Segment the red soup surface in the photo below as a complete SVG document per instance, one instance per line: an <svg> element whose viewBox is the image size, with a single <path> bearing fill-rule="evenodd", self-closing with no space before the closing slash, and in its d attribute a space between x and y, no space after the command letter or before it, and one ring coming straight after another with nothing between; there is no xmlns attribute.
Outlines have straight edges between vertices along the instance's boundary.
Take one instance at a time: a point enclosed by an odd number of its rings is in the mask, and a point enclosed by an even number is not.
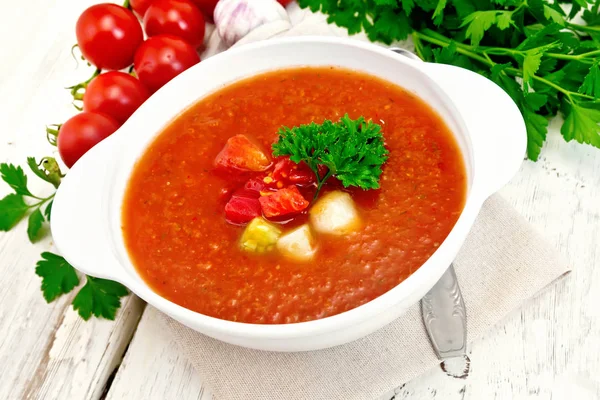
<svg viewBox="0 0 600 400"><path fill-rule="evenodd" d="M427 104L398 86L369 75L339 68L304 67L270 72L234 83L201 100L170 123L148 148L135 167L124 200L122 226L129 255L142 278L160 295L184 307L210 316L233 321L267 324L290 323L319 319L355 308L385 293L403 281L427 260L449 233L462 211L466 194L466 172L459 147L444 122ZM279 129L329 119L337 122L346 112L353 119L363 116L381 125L389 159L384 165L379 190L344 189L332 178L325 186L324 192L342 188L351 195L361 219L360 229L347 235L316 235L318 249L311 261L292 261L275 251L256 254L240 248L240 238L245 228L226 221L224 209L233 192L246 184L249 174L231 172L224 174L214 168L215 159L231 137L246 134L265 148L269 157ZM276 223L282 232L307 222L307 210Z"/></svg>

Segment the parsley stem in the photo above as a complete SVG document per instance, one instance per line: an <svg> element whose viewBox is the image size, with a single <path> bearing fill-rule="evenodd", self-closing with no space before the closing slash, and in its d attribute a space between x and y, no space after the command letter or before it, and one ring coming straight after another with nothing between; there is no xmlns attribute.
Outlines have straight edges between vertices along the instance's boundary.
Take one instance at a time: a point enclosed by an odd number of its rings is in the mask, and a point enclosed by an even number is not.
<svg viewBox="0 0 600 400"><path fill-rule="evenodd" d="M586 32L591 32L593 33L600 32L600 27L596 26L581 25L568 22L567 21L566 26L567 27L577 31Z"/></svg>
<svg viewBox="0 0 600 400"><path fill-rule="evenodd" d="M513 54L516 52L510 49L494 48L486 49L483 57L471 50L473 47L462 44L456 43L456 51L473 59L481 62L489 67L493 67L496 63L490 59L486 53L490 50L498 51L502 50L506 50L506 54ZM447 38L428 29L425 29L420 32L414 32L417 34L418 38L445 48L450 45L451 41ZM551 87L567 96L570 101L573 102L573 96L581 97L586 99L595 100L594 96L591 96L567 90L552 82L551 81L533 74L532 79ZM514 76L522 76L522 71L515 68L505 68L504 71ZM600 54L600 50L581 54L587 56Z"/></svg>
<svg viewBox="0 0 600 400"><path fill-rule="evenodd" d="M536 80L539 82L551 87L567 96L570 101L573 102L573 96L581 97L586 99L595 100L595 98L591 96L567 90L554 83L551 81L537 75L533 75L532 79ZM503 70L515 76L522 76L522 71L515 68L507 68Z"/></svg>
<svg viewBox="0 0 600 400"><path fill-rule="evenodd" d="M45 203L54 198L55 194L54 192L53 194L45 198L41 198L34 195L29 196L41 201L30 205L26 208L38 208L42 206Z"/></svg>
<svg viewBox="0 0 600 400"><path fill-rule="evenodd" d="M437 34L429 29L425 29L420 32L415 32L418 38L437 45L442 47L446 47L450 45L451 41L445 37ZM490 67L492 67L497 64L487 59L472 51L467 49L466 47L471 47L456 43L456 51L459 53L481 62ZM432 32L436 35L431 35ZM440 37L433 37L435 36L442 36Z"/></svg>
<svg viewBox="0 0 600 400"><path fill-rule="evenodd" d="M327 179L333 175L333 173L331 169L329 169L325 176L321 179L317 169L315 173L316 173L318 184L317 189L313 198L313 202L317 198L321 190L323 185Z"/></svg>
<svg viewBox="0 0 600 400"><path fill-rule="evenodd" d="M412 36L413 41L415 48L416 55L423 60L425 60L425 59L422 48L422 44L420 40L416 31L413 31Z"/></svg>

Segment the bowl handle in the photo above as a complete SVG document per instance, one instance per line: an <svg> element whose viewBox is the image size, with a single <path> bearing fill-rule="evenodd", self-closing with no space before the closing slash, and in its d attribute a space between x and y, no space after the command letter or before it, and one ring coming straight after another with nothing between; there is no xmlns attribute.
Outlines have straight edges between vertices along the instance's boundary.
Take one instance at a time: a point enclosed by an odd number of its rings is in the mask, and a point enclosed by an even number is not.
<svg viewBox="0 0 600 400"><path fill-rule="evenodd" d="M76 162L62 182L55 196L52 209L51 230L54 242L61 255L76 269L91 276L119 281L120 283L127 284L128 278L122 270L110 238L109 199L110 188L108 177L118 159L117 132L95 146Z"/></svg>
<svg viewBox="0 0 600 400"><path fill-rule="evenodd" d="M423 66L431 78L446 92L462 116L470 136L473 149L475 168L474 181L481 190L482 195L487 197L501 188L517 173L525 156L527 141L526 127L522 116L517 106L509 95L501 88L490 80L470 70L448 65L427 63Z"/></svg>

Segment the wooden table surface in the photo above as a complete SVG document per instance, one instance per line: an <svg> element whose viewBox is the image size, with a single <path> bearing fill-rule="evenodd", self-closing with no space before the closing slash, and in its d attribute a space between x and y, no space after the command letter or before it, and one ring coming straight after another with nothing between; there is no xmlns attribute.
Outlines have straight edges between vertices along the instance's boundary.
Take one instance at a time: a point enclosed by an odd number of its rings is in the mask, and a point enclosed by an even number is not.
<svg viewBox="0 0 600 400"><path fill-rule="evenodd" d="M520 172L501 192L563 254L573 267L571 276L525 303L520 310L516 310L470 348L471 372L466 380L448 377L438 368L397 388L384 398L409 399L600 399L600 150L563 141L558 133L559 121L553 121L549 139L538 163L524 162ZM115 321L98 320L82 321L70 306L72 293L49 305L42 299L39 277L33 272L40 253L52 249L51 238L32 246L27 239L25 222L10 232L0 234L0 399L210 399L211 395L174 343L162 330L155 311L134 296L127 297ZM2 0L3 22L0 26L0 122L0 161L25 165L26 156L56 155L55 149L46 143L44 125L64 121L74 113L66 86L85 80L92 71L83 64L77 65L70 53L74 38L74 24L79 14L96 0L32 0L17 3ZM34 176L29 187L40 193L49 189ZM8 186L1 184L0 197L8 192Z"/></svg>

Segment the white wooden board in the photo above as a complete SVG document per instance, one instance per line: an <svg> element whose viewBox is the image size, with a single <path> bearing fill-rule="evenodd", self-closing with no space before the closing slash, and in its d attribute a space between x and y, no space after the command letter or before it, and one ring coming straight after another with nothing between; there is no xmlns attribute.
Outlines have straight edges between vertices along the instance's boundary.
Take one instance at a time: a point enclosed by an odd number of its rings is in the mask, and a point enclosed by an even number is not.
<svg viewBox="0 0 600 400"><path fill-rule="evenodd" d="M600 151L575 144L565 144L558 134L556 122L551 137L539 163L526 162L518 175L502 192L562 253L575 269L568 279L531 300L471 347L472 370L467 380L449 378L438 368L394 390L398 399L600 399L600 249ZM86 323L78 319L70 307L71 295L49 305L45 303L39 290L40 281L33 271L40 252L52 249L51 242L46 241L33 246L27 242L24 224L13 232L0 235L0 398L97 399L105 396L109 399L210 399L210 395L185 358L161 329L154 310L148 309L137 326L144 304L134 297L128 297L115 322L93 320ZM44 124L65 121L73 112L67 91L63 87L86 79L91 71L83 65L77 67L69 52L74 40L73 27L79 13L95 0L31 0L22 4L1 0L7 18L0 26L0 48L3 54L0 66L0 160L23 164L26 156L46 156L53 149L44 142ZM31 177L33 191L41 193L49 189ZM0 184L0 197L9 190ZM119 367L122 355L128 346L124 361ZM114 380L109 379L116 369Z"/></svg>

